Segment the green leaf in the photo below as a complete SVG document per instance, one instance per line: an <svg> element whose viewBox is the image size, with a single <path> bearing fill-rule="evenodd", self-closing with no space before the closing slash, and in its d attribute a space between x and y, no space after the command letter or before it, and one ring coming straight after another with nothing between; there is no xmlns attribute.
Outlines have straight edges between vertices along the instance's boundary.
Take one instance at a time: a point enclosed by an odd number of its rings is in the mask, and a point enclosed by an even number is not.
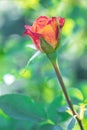
<svg viewBox="0 0 87 130"><path fill-rule="evenodd" d="M44 125L38 128L37 130L63 130L60 126L56 126L49 124L45 124L47 125Z"/></svg>
<svg viewBox="0 0 87 130"><path fill-rule="evenodd" d="M41 121L45 119L46 119L46 115L45 110L42 108L43 107L33 101L30 97L19 94L8 94L0 97L0 108L8 115L14 118L19 119L31 120L36 121Z"/></svg>
<svg viewBox="0 0 87 130"><path fill-rule="evenodd" d="M54 129L52 130L63 130L62 127L58 126L54 126Z"/></svg>
<svg viewBox="0 0 87 130"><path fill-rule="evenodd" d="M86 110L85 106L86 108L86 104L82 104L80 105L80 109L79 116L81 120L83 120L85 111Z"/></svg>
<svg viewBox="0 0 87 130"><path fill-rule="evenodd" d="M10 118L8 117L6 117L1 114L0 115L0 128L5 128L10 126ZM1 110L0 109L0 111L1 111ZM5 115L5 114L4 113L4 115Z"/></svg>
<svg viewBox="0 0 87 130"><path fill-rule="evenodd" d="M79 102L83 101L84 97L83 99L83 94L82 93L79 89L75 88L72 88L68 89L69 96L70 95L72 98L73 102L77 104Z"/></svg>
<svg viewBox="0 0 87 130"><path fill-rule="evenodd" d="M70 122L68 126L67 130L72 130L74 128L76 121L77 120L73 117Z"/></svg>
<svg viewBox="0 0 87 130"><path fill-rule="evenodd" d="M84 97L84 100L87 100L87 81L83 81L78 84L79 88L82 93Z"/></svg>
<svg viewBox="0 0 87 130"><path fill-rule="evenodd" d="M48 118L53 121L53 122L58 123L62 122L68 119L70 116L66 111L62 111L60 112L59 110L61 107L66 105L65 102L65 101L62 95L59 96L49 105L48 110Z"/></svg>

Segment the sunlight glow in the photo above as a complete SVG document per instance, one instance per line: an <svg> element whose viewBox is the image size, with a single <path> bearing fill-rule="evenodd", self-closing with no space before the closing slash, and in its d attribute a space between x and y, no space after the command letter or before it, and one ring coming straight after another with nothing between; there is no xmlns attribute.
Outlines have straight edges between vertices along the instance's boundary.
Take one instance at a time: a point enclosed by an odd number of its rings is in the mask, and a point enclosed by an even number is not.
<svg viewBox="0 0 87 130"><path fill-rule="evenodd" d="M3 79L5 83L5 84L10 85L15 81L15 77L14 76L10 74L5 74L7 75L4 75Z"/></svg>

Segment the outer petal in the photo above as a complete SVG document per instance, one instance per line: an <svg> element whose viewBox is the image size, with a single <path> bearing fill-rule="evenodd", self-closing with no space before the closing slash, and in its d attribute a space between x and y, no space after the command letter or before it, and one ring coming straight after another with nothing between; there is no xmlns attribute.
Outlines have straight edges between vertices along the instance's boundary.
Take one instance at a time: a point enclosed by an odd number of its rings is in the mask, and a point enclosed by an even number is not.
<svg viewBox="0 0 87 130"><path fill-rule="evenodd" d="M37 31L43 28L43 27L47 25L47 24L50 19L48 17L44 16L40 16L40 18L39 16L33 24L32 28L33 32L39 32Z"/></svg>
<svg viewBox="0 0 87 130"><path fill-rule="evenodd" d="M58 17L58 21L60 25L60 29L61 28L64 26L65 20L64 18Z"/></svg>
<svg viewBox="0 0 87 130"><path fill-rule="evenodd" d="M38 33L40 33L47 42L53 46L53 48L55 48L57 43L57 41L55 33L51 25L49 24L44 27L45 28L40 29Z"/></svg>
<svg viewBox="0 0 87 130"><path fill-rule="evenodd" d="M54 31L56 37L54 38L58 39L58 27L57 18L56 17L52 17L52 19L47 23L50 24Z"/></svg>
<svg viewBox="0 0 87 130"><path fill-rule="evenodd" d="M41 50L40 47L40 35L37 33L32 32L32 26L25 25L26 32L25 30L24 35L27 35L31 37L34 42L36 47L37 47L37 49Z"/></svg>

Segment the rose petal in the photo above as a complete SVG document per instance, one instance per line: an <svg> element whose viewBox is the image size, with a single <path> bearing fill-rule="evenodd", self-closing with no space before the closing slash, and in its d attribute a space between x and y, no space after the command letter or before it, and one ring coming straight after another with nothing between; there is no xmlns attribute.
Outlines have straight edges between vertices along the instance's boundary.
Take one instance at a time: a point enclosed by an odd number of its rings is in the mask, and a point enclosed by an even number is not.
<svg viewBox="0 0 87 130"><path fill-rule="evenodd" d="M24 26L25 28L26 29L32 30L32 26L27 25Z"/></svg>
<svg viewBox="0 0 87 130"><path fill-rule="evenodd" d="M56 17L52 17L52 19L47 23L50 24L54 31L56 38L57 40L58 34L58 29L57 18Z"/></svg>
<svg viewBox="0 0 87 130"><path fill-rule="evenodd" d="M60 28L62 28L64 26L65 20L64 18L58 17L59 25L60 23Z"/></svg>
<svg viewBox="0 0 87 130"><path fill-rule="evenodd" d="M27 25L25 25L26 31L25 29L24 35L27 35L31 37L35 44L38 50L39 49L40 51L40 35L37 33L35 33L31 31L31 27Z"/></svg>
<svg viewBox="0 0 87 130"><path fill-rule="evenodd" d="M44 16L40 16L40 17L36 19L36 20L33 24L32 29L34 32L38 32L38 30L39 30L45 26L46 26L48 22L50 19L48 17Z"/></svg>
<svg viewBox="0 0 87 130"><path fill-rule="evenodd" d="M41 34L45 40L55 48L56 46L57 41L55 33L51 25L49 24L47 25L43 28L39 30L39 34Z"/></svg>

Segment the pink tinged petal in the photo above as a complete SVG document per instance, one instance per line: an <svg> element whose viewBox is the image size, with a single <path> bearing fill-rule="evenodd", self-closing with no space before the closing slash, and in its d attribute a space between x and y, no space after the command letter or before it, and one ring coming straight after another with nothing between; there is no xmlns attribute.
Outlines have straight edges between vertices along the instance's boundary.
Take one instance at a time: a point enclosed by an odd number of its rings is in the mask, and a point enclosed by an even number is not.
<svg viewBox="0 0 87 130"><path fill-rule="evenodd" d="M42 19L47 21L48 20L50 19L46 16L40 16L35 20L39 20Z"/></svg>
<svg viewBox="0 0 87 130"><path fill-rule="evenodd" d="M25 25L25 29L26 29L24 33L24 35L27 35L31 37L35 44L36 48L40 50L40 35L37 33L32 32L31 30L31 26Z"/></svg>
<svg viewBox="0 0 87 130"><path fill-rule="evenodd" d="M62 28L64 26L65 20L64 18L58 17L59 25L60 23L60 28Z"/></svg>
<svg viewBox="0 0 87 130"><path fill-rule="evenodd" d="M41 50L40 45L40 35L36 33L33 33L33 34L32 38L37 48L37 49Z"/></svg>
<svg viewBox="0 0 87 130"><path fill-rule="evenodd" d="M43 28L43 27L47 25L47 24L50 19L48 17L44 16L41 16L37 18L33 24L32 28L33 32L39 32L37 31Z"/></svg>
<svg viewBox="0 0 87 130"><path fill-rule="evenodd" d="M51 18L49 18L45 16L40 16L40 17L36 19L37 24L45 26L46 24L47 26L47 24L50 19Z"/></svg>
<svg viewBox="0 0 87 130"><path fill-rule="evenodd" d="M32 26L26 25L24 26L26 30L28 30L32 31Z"/></svg>

